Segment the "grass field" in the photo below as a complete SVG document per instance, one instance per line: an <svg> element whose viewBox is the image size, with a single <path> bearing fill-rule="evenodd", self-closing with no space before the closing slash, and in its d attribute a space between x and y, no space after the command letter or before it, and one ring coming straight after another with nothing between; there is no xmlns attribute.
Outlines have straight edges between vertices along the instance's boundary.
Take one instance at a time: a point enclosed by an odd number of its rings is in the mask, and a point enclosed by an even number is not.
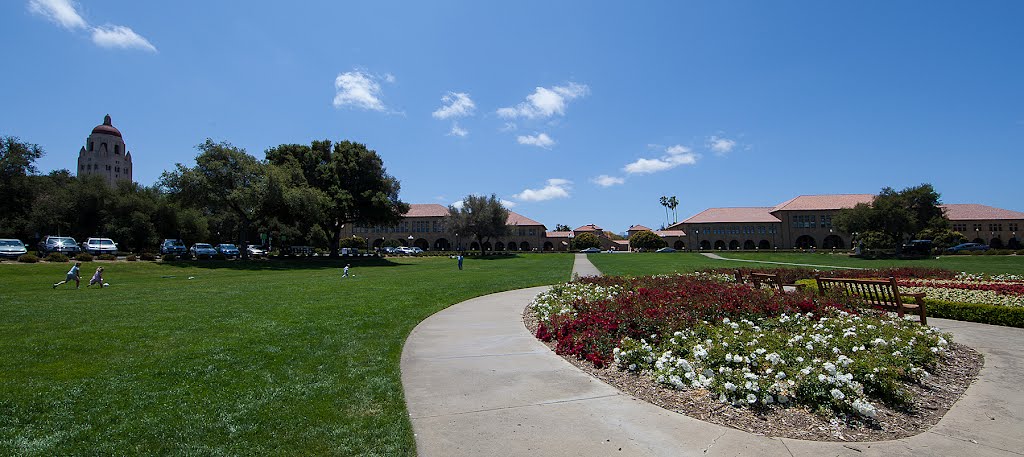
<svg viewBox="0 0 1024 457"><path fill-rule="evenodd" d="M211 262L167 264L136 262L104 263L110 288L100 289L84 287L98 263L84 263L82 290L67 286L52 291L50 284L64 278L68 264L0 264L0 455L54 455L165 454L410 455L415 449L400 379L399 360L405 338L417 323L444 307L482 294L563 281L570 275L572 255L528 255L499 260L467 260L463 272L448 258L409 258L353 264L353 277L341 279L340 262Z"/></svg>
<svg viewBox="0 0 1024 457"><path fill-rule="evenodd" d="M852 258L844 254L812 253L720 253L725 258L800 264L809 264L827 266L869 268L880 268L894 266L913 266L943 268L955 271L996 274L1005 273L1024 273L1024 256L943 256L937 259L909 260L868 260ZM731 268L740 267L759 268L787 267L787 265L716 260L694 253L650 253L610 254L602 253L588 255L588 259L605 275L620 275L637 276L677 272L687 272L708 268Z"/></svg>

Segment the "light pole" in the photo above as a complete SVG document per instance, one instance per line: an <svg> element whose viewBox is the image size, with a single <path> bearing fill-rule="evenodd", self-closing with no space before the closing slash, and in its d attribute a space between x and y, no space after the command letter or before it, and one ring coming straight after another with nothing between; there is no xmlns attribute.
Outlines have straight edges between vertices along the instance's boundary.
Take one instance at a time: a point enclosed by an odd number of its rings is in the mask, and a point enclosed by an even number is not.
<svg viewBox="0 0 1024 457"><path fill-rule="evenodd" d="M699 234L700 233L699 229L695 229L696 239L696 244L698 248L698 251L702 250L702 247L700 243Z"/></svg>
<svg viewBox="0 0 1024 457"><path fill-rule="evenodd" d="M409 247L413 247L413 244L414 236L410 234L407 238L407 239L409 243Z"/></svg>
<svg viewBox="0 0 1024 457"><path fill-rule="evenodd" d="M456 239L456 250L461 252L461 245L458 232L455 233Z"/></svg>
<svg viewBox="0 0 1024 457"><path fill-rule="evenodd" d="M567 251L571 251L573 248L572 244L574 237L574 233L570 231L569 236L568 234L569 242L569 243L567 247Z"/></svg>

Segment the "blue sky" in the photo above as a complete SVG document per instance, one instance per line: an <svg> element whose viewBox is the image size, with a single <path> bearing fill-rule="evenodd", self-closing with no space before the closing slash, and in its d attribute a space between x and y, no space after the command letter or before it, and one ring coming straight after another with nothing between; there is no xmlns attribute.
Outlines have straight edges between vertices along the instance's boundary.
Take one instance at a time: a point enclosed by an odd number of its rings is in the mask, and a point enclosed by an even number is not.
<svg viewBox="0 0 1024 457"><path fill-rule="evenodd" d="M234 143L258 158L276 144L346 139L364 143L382 155L389 172L402 181L402 198L407 202L450 204L468 194L497 194L518 212L548 225L594 223L620 233L633 223L656 227L666 222L659 196L678 196L680 220L712 206L771 206L800 194L865 193L932 182L947 203L980 203L1024 212L1021 184L1024 160L1024 2L795 2L447 2L179 2L12 0L0 4L0 34L6 65L0 76L0 135L14 135L45 148L41 170L72 168L88 133L109 112L133 155L136 181L149 185L176 163L194 164L195 146L207 138Z"/></svg>

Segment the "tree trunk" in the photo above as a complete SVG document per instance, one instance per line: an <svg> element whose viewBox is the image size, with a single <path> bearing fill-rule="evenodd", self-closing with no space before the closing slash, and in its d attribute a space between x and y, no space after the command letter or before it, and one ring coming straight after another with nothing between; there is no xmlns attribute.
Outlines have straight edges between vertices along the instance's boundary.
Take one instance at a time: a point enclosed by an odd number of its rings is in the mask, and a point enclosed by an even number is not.
<svg viewBox="0 0 1024 457"><path fill-rule="evenodd" d="M343 225L336 220L333 229L333 236L332 236L329 244L330 252L330 258L339 258L339 247L342 229Z"/></svg>
<svg viewBox="0 0 1024 457"><path fill-rule="evenodd" d="M480 250L481 254L481 256L485 256L484 245L484 239L479 236L476 236L478 242L478 246Z"/></svg>
<svg viewBox="0 0 1024 457"><path fill-rule="evenodd" d="M239 241L238 245L240 258L244 260L248 260L249 256L246 242L249 222L243 219L239 236Z"/></svg>

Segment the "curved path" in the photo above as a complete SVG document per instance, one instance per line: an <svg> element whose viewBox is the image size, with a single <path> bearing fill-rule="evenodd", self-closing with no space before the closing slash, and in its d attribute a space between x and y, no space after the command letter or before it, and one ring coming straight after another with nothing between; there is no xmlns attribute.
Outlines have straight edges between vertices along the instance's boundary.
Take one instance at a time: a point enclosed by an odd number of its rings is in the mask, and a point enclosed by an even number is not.
<svg viewBox="0 0 1024 457"><path fill-rule="evenodd" d="M935 455L1024 456L1024 396L1018 388L1024 368L1024 330L936 319L932 323L955 334L956 341L970 345L985 354L986 362L979 378L936 426L917 436L894 441L845 443L817 442L759 436L693 419L633 398L575 368L534 338L525 328L520 317L525 306L544 286L489 295L459 303L439 312L420 323L408 337L401 359L402 379L418 451L421 456L564 456L587 455L649 456L712 455L813 456L825 455L886 456Z"/></svg>

